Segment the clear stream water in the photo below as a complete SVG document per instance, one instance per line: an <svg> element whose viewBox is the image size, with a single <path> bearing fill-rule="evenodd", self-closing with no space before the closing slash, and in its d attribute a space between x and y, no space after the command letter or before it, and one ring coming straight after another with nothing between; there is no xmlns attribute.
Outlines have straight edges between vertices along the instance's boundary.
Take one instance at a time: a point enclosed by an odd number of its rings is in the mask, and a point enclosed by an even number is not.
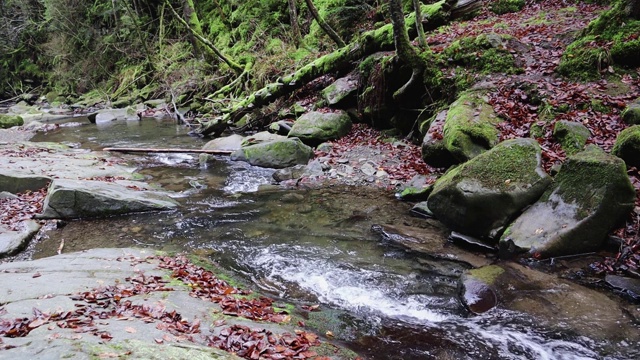
<svg viewBox="0 0 640 360"><path fill-rule="evenodd" d="M297 304L320 304L323 311L310 313L306 323L320 333L331 331L339 341L371 359L640 359L638 344L619 343L569 334L526 315L498 308L479 316L469 316L458 301L456 275L465 268L448 267L449 271L433 271L432 260L411 254L383 243L370 229L372 224L416 223L417 219L409 217L409 205L395 200L390 194L371 189L284 190L269 185L272 171L230 161L223 157L206 168L200 168L196 155L124 155L136 162L149 181L177 193L183 206L178 212L151 213L96 220L72 221L62 228L49 231L44 239L29 248L27 255L36 258L54 255L63 238L66 252L98 247L147 247L162 250L195 252L206 254L228 271L234 273L272 297ZM187 136L187 129L172 122L148 119L138 122L116 122L94 125L81 118L68 121L82 124L37 135L32 141L54 141L94 150L109 146L154 147L201 147L203 140Z"/></svg>

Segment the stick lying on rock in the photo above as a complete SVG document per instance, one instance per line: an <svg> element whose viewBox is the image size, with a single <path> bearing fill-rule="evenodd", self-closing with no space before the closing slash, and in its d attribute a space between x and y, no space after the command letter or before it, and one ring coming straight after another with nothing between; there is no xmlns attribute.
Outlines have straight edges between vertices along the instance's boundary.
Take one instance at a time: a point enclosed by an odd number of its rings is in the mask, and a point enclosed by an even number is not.
<svg viewBox="0 0 640 360"><path fill-rule="evenodd" d="M178 148L174 149L164 148L159 149L149 148L104 148L103 151L120 152L128 152L139 153L143 152L150 153L201 153L221 155L229 155L234 151L226 150L217 150L195 149L180 149Z"/></svg>

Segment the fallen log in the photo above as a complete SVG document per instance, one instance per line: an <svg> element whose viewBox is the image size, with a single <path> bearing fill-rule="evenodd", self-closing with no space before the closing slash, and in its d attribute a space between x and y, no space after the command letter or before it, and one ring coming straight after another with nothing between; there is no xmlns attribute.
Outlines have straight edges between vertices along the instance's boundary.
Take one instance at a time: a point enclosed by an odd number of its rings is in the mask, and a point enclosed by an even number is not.
<svg viewBox="0 0 640 360"><path fill-rule="evenodd" d="M104 148L103 151L118 152L146 153L202 153L218 155L230 155L234 151L226 150L218 150L196 149L165 148L156 149L154 148Z"/></svg>

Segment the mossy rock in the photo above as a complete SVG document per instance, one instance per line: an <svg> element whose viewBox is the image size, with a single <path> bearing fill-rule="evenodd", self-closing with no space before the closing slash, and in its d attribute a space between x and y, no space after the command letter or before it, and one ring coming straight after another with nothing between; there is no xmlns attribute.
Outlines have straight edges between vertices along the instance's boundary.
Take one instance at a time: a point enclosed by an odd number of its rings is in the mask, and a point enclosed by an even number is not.
<svg viewBox="0 0 640 360"><path fill-rule="evenodd" d="M306 144L314 146L327 141L337 139L343 137L350 131L352 124L350 117L345 111L340 110L332 112L321 112L317 111L309 112L301 116L293 125L289 133L288 137L296 137Z"/></svg>
<svg viewBox="0 0 640 360"><path fill-rule="evenodd" d="M462 162L469 160L488 150L497 144L499 140L499 132L494 125L499 122L499 118L495 113L492 106L487 103L484 91L469 91L461 94L459 98L451 105L448 111L443 128L443 141L445 147L457 161Z"/></svg>
<svg viewBox="0 0 640 360"><path fill-rule="evenodd" d="M0 114L0 128L5 129L12 128L10 127L20 126L24 125L24 121L22 117L17 115L8 115Z"/></svg>
<svg viewBox="0 0 640 360"><path fill-rule="evenodd" d="M492 309L498 304L498 299L496 283L505 270L499 266L495 265L490 265L479 268L467 270L459 279L458 286L459 284L460 300L468 310L475 314L483 313Z"/></svg>
<svg viewBox="0 0 640 360"><path fill-rule="evenodd" d="M529 208L508 227L500 241L501 252L505 256L521 253L540 258L583 253L594 251L600 248L604 242L607 234L622 221L633 208L636 196L635 191L626 172L626 166L622 160L606 153L595 145L590 145L583 151L567 159L554 179L553 185L547 189L539 201Z"/></svg>
<svg viewBox="0 0 640 360"><path fill-rule="evenodd" d="M231 160L245 161L256 166L271 168L284 168L300 164L307 164L309 160L313 157L313 149L306 145L296 138L287 138L280 140L263 142L251 145L245 146L231 154Z"/></svg>
<svg viewBox="0 0 640 360"><path fill-rule="evenodd" d="M640 124L640 98L633 102L629 103L623 111L621 115L624 122L630 125L636 125Z"/></svg>
<svg viewBox="0 0 640 360"><path fill-rule="evenodd" d="M584 149L586 143L591 134L588 128L586 128L582 123L562 120L555 123L553 134L554 138L561 144L562 148L568 155L572 155Z"/></svg>
<svg viewBox="0 0 640 360"><path fill-rule="evenodd" d="M626 129L619 133L613 148L612 150L612 154L624 160L627 165L630 166L640 167L640 125L635 125Z"/></svg>
<svg viewBox="0 0 640 360"><path fill-rule="evenodd" d="M436 129L442 129L447 116L448 111L446 110L439 113L430 122L429 128L426 132L422 142L421 151L423 161L431 166L439 168L447 168L458 162L446 147L442 137Z"/></svg>
<svg viewBox="0 0 640 360"><path fill-rule="evenodd" d="M525 5L525 0L496 0L491 2L490 9L494 13L499 15L509 13L517 12L523 9Z"/></svg>
<svg viewBox="0 0 640 360"><path fill-rule="evenodd" d="M512 37L507 35L489 34L484 34L474 37L465 37L455 41L441 53L444 60L451 63L474 69L481 74L490 74L494 73L515 74L523 72L522 66L516 62L515 57L511 54L510 50L524 49L526 45L520 43Z"/></svg>
<svg viewBox="0 0 640 360"><path fill-rule="evenodd" d="M494 148L457 167L450 170L435 183L433 191L427 200L429 208L441 222L454 231L477 237L495 237L504 226L525 207L536 201L550 184L551 180L541 167L541 149L534 139L515 139L503 142Z"/></svg>
<svg viewBox="0 0 640 360"><path fill-rule="evenodd" d="M342 108L351 106L355 106L359 84L356 77L351 75L336 80L333 84L322 90L322 94L326 102L329 106Z"/></svg>

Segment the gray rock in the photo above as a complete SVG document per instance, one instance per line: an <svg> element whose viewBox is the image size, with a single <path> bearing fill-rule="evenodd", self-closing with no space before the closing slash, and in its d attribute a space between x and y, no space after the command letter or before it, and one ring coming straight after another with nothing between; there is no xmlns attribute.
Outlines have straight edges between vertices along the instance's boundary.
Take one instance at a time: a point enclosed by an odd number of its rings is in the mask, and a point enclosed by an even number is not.
<svg viewBox="0 0 640 360"><path fill-rule="evenodd" d="M454 231L477 237L494 237L498 231L508 224L510 220L526 206L536 201L550 184L551 180L541 167L541 151L536 141L531 139L516 139L503 142L494 148L457 167L450 170L435 183L433 191L427 200L429 208L437 218Z"/></svg>
<svg viewBox="0 0 640 360"><path fill-rule="evenodd" d="M514 253L525 252L530 256L541 257L548 257L589 252L599 249L603 244L609 231L620 222L633 208L636 196L635 191L627 175L625 164L617 157L607 154L595 145L590 145L586 150L568 158L555 178L552 186L547 189L540 199L513 222L505 232L500 241L501 252L505 257Z"/></svg>
<svg viewBox="0 0 640 360"><path fill-rule="evenodd" d="M262 131L244 138L240 146L247 146L256 144L264 142L279 141L286 139L288 137L280 135L271 133L267 131Z"/></svg>
<svg viewBox="0 0 640 360"><path fill-rule="evenodd" d="M621 114L622 119L628 124L632 125L636 125L640 124L640 98L628 104Z"/></svg>
<svg viewBox="0 0 640 360"><path fill-rule="evenodd" d="M313 157L313 149L303 143L298 139L289 139L285 138L284 140L261 142L253 145L245 146L231 154L231 160L244 161L256 166L279 169L301 164L307 164L309 160Z"/></svg>
<svg viewBox="0 0 640 360"><path fill-rule="evenodd" d="M121 109L106 109L98 111L95 117L95 122L98 123L108 122L118 120L122 120L133 121L140 120L137 114L137 110L133 107L129 107Z"/></svg>
<svg viewBox="0 0 640 360"><path fill-rule="evenodd" d="M279 182L296 179L302 177L306 170L307 166L303 165L294 165L296 166L289 167L275 171L272 175L275 181Z"/></svg>
<svg viewBox="0 0 640 360"><path fill-rule="evenodd" d="M20 223L18 230L12 230L3 225L0 225L0 258L6 256L12 255L18 252L27 246L28 243L39 230L41 226L37 221L31 220L27 220Z"/></svg>
<svg viewBox="0 0 640 360"><path fill-rule="evenodd" d="M235 151L241 148L241 145L244 138L242 135L235 134L225 137L216 138L206 143L201 149L208 150L222 150Z"/></svg>
<svg viewBox="0 0 640 360"><path fill-rule="evenodd" d="M628 166L640 167L640 125L634 125L620 132L617 137L616 141L612 150L612 154L623 159Z"/></svg>
<svg viewBox="0 0 640 360"><path fill-rule="evenodd" d="M1 191L0 194L0 200L5 199L18 199L19 197L10 192L6 191Z"/></svg>
<svg viewBox="0 0 640 360"><path fill-rule="evenodd" d="M4 191L15 194L29 190L30 191L36 191L48 186L52 179L48 177L33 175L19 174L13 174L0 170L0 191Z"/></svg>
<svg viewBox="0 0 640 360"><path fill-rule="evenodd" d="M447 115L447 111L445 110L439 113L432 119L423 139L421 150L422 154L422 158L424 162L434 167L441 168L445 168L457 163L457 161L445 146L442 136L442 131Z"/></svg>
<svg viewBox="0 0 640 360"><path fill-rule="evenodd" d="M316 146L325 141L336 139L346 135L350 131L352 124L350 117L346 112L340 110L335 112L325 113L316 111L307 113L301 116L294 124L288 136L291 137L297 137L305 143L312 146Z"/></svg>
<svg viewBox="0 0 640 360"><path fill-rule="evenodd" d="M332 84L323 90L322 89L322 94L326 102L329 106L339 106L350 101L355 102L359 84L355 76L350 75L345 77L338 79Z"/></svg>
<svg viewBox="0 0 640 360"><path fill-rule="evenodd" d="M164 193L149 191L140 191L132 189L133 186L139 187L145 185L132 182L108 183L109 182L69 180L55 179L50 185L40 218L74 218L97 217L115 215L136 212L167 210L176 208L179 204Z"/></svg>
<svg viewBox="0 0 640 360"><path fill-rule="evenodd" d="M554 138L561 144L562 148L569 156L583 150L586 143L591 134L588 128L581 123L563 120L562 120L555 123L553 133Z"/></svg>

